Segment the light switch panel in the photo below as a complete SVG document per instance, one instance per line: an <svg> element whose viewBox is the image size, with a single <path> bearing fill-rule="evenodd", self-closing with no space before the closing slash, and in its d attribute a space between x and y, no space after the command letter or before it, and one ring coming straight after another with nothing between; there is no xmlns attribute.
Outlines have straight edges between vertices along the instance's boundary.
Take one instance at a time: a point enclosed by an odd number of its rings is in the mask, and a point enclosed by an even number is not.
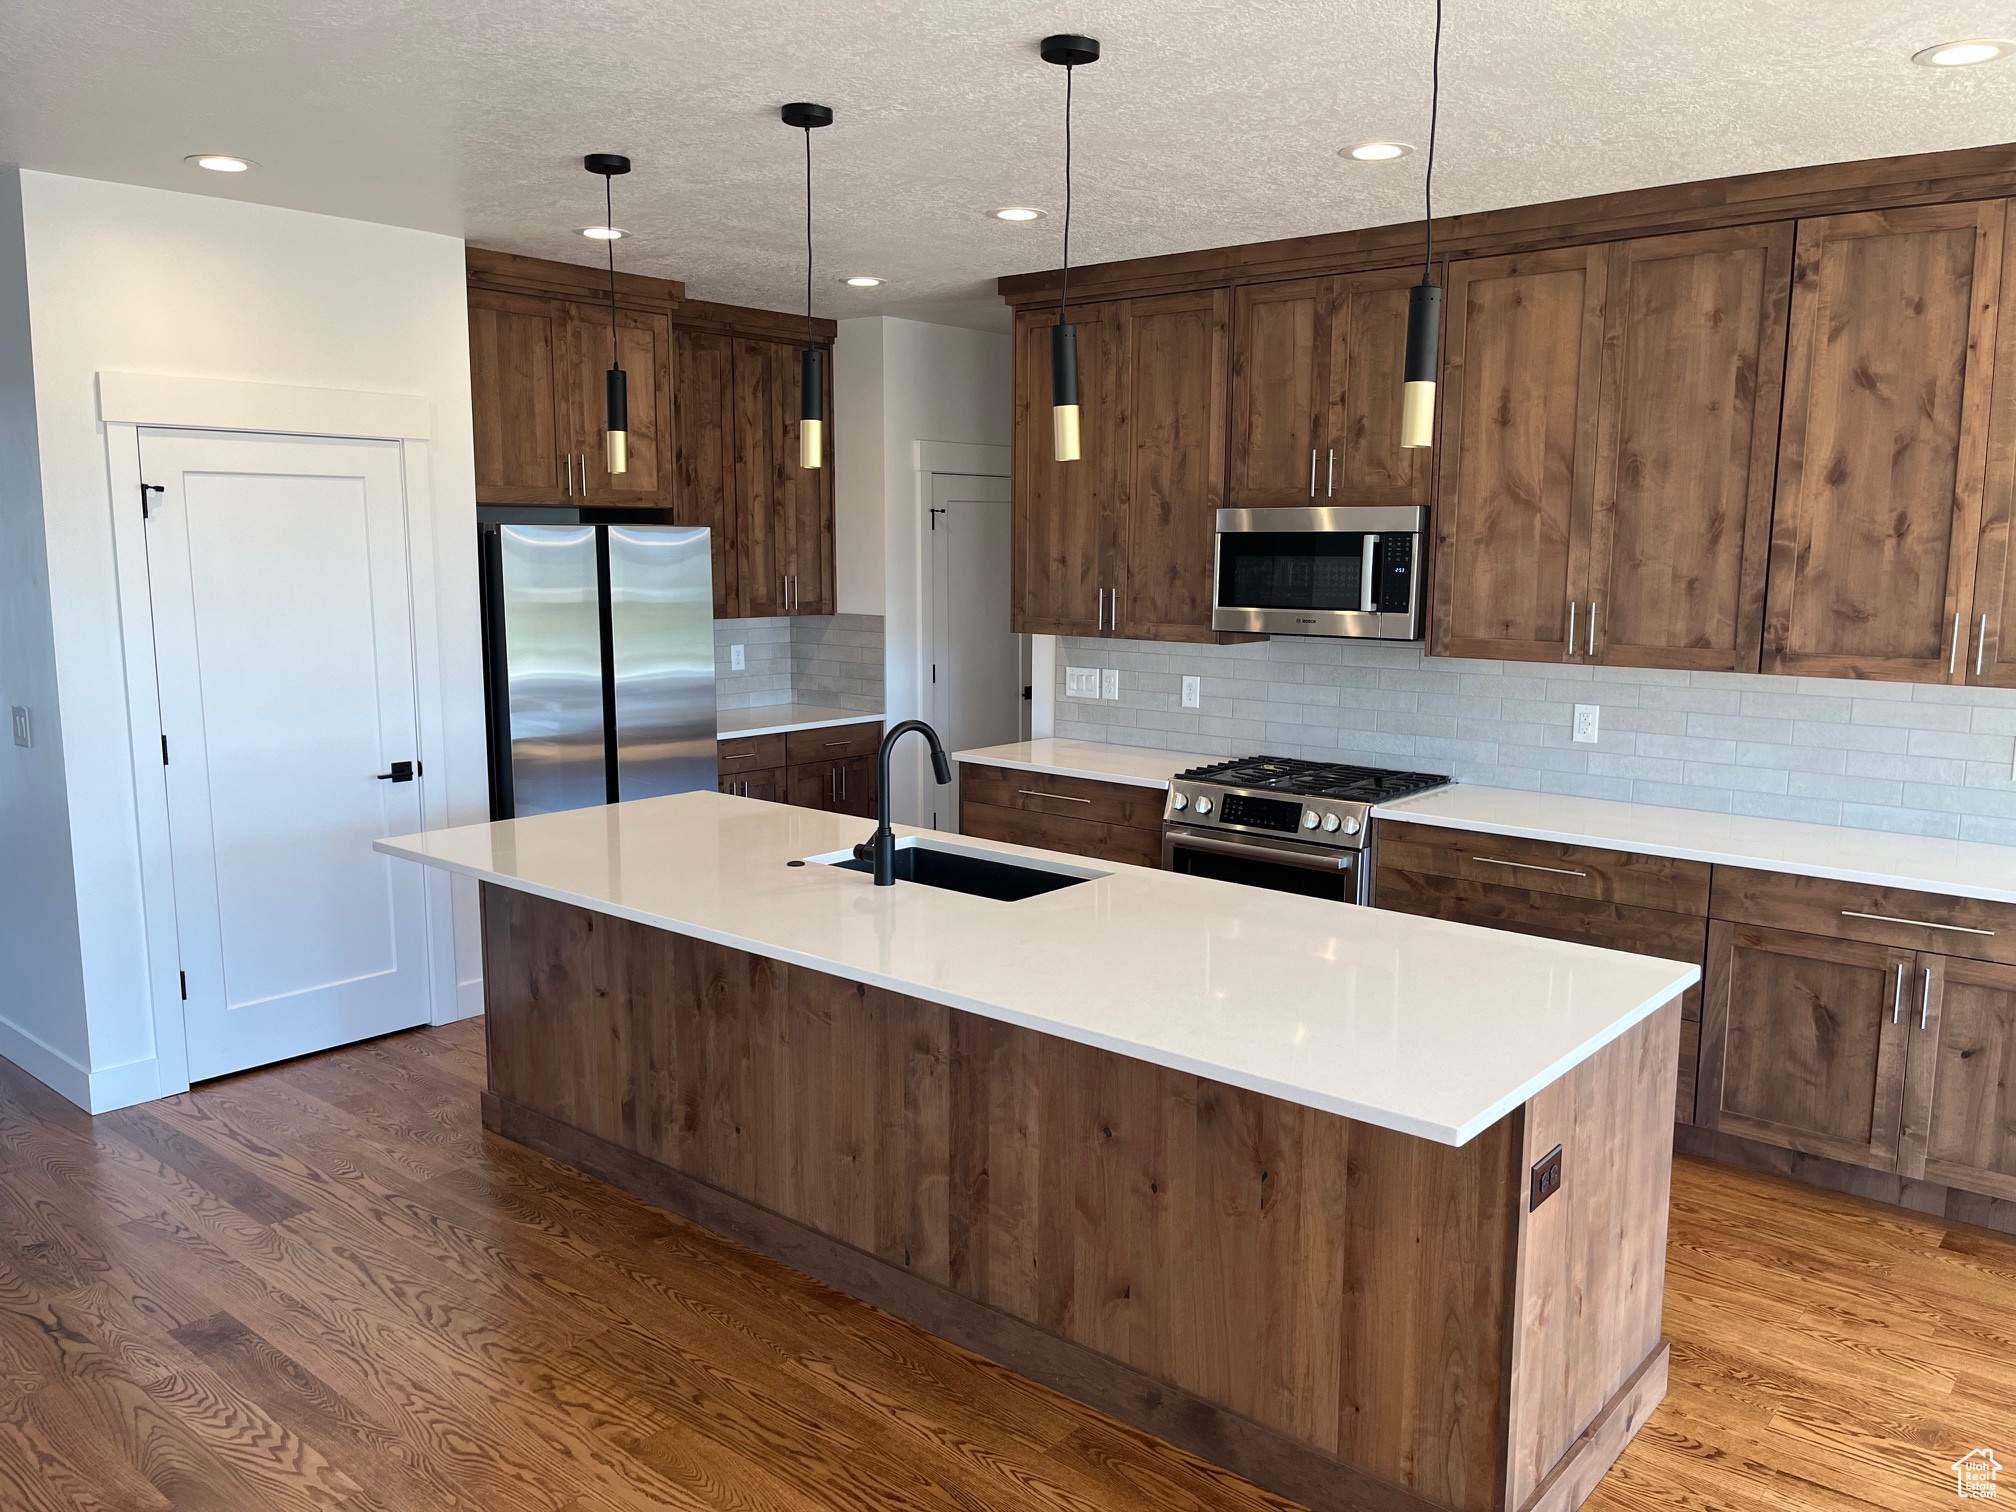
<svg viewBox="0 0 2016 1512"><path fill-rule="evenodd" d="M31 747L33 743L32 736L31 714L29 708L24 706L12 706L11 710L13 737L15 745L23 747Z"/></svg>
<svg viewBox="0 0 2016 1512"><path fill-rule="evenodd" d="M745 645L741 644L730 644L730 666L732 671L744 671L746 667Z"/></svg>
<svg viewBox="0 0 2016 1512"><path fill-rule="evenodd" d="M1096 699L1100 697L1100 670L1066 666L1066 695L1073 698Z"/></svg>
<svg viewBox="0 0 2016 1512"><path fill-rule="evenodd" d="M1181 706L1188 709L1197 709L1201 707L1201 676L1183 676L1181 684Z"/></svg>
<svg viewBox="0 0 2016 1512"><path fill-rule="evenodd" d="M1120 675L1118 669L1104 669L1101 673L1101 699L1116 700L1120 697Z"/></svg>
<svg viewBox="0 0 2016 1512"><path fill-rule="evenodd" d="M1574 707L1573 741L1579 743L1598 743L1600 706L1577 703Z"/></svg>

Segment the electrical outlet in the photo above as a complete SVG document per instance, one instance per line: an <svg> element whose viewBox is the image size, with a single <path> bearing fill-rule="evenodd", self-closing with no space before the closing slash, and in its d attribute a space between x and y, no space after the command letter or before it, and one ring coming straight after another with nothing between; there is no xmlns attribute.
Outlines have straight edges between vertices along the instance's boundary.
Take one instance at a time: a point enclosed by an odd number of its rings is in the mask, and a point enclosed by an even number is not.
<svg viewBox="0 0 2016 1512"><path fill-rule="evenodd" d="M1066 666L1066 697L1094 699L1100 698L1100 670Z"/></svg>
<svg viewBox="0 0 2016 1512"><path fill-rule="evenodd" d="M23 747L29 747L33 745L30 709L24 706L12 706L11 711L14 744Z"/></svg>
<svg viewBox="0 0 2016 1512"><path fill-rule="evenodd" d="M1532 1167L1529 1207L1529 1211L1534 1210L1561 1188L1563 1177L1563 1146L1557 1145Z"/></svg>
<svg viewBox="0 0 2016 1512"><path fill-rule="evenodd" d="M1117 700L1120 696L1120 675L1117 669L1104 669L1101 673L1101 685L1100 698L1110 700Z"/></svg>
<svg viewBox="0 0 2016 1512"><path fill-rule="evenodd" d="M1579 743L1596 743L1598 738L1600 706L1577 703L1574 707L1573 741Z"/></svg>
<svg viewBox="0 0 2016 1512"><path fill-rule="evenodd" d="M1201 676L1183 676L1181 684L1181 706L1188 709L1197 709L1201 707Z"/></svg>
<svg viewBox="0 0 2016 1512"><path fill-rule="evenodd" d="M741 644L730 644L730 668L734 671L744 671L746 667L745 645Z"/></svg>

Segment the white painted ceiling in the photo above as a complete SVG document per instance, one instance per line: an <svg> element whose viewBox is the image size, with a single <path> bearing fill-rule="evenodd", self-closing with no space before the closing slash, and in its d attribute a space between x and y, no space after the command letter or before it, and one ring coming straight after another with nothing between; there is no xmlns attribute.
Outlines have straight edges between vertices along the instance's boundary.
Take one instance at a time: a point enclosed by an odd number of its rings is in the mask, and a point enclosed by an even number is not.
<svg viewBox="0 0 2016 1512"><path fill-rule="evenodd" d="M601 254L577 229L600 221L600 183L578 167L584 151L623 151L638 165L616 185L619 267L686 279L693 296L788 309L802 302L801 138L777 121L778 105L799 98L832 104L838 121L815 137L820 315L893 314L979 326L1005 325L992 278L1058 263L1061 215L1019 227L988 218L992 207L1020 203L1060 211L1063 74L1035 57L1036 40L1061 29L1098 35L1107 56L1078 75L1075 261L1097 261L1391 222L1419 214L1422 156L1376 166L1339 160L1338 147L1372 137L1425 141L1432 0L1101 0L1073 5L952 0L488 0L478 5L372 0L12 0L0 9L0 159L47 171L201 192L458 234L480 245L587 263ZM1911 65L1913 50L1954 37L2016 34L2011 0L1447 0L1436 209L1457 212L1793 165L1984 144L2016 139L2016 60L1950 72ZM260 169L232 179L183 165L200 150L251 156ZM856 292L837 281L854 272L886 277L885 288Z"/></svg>

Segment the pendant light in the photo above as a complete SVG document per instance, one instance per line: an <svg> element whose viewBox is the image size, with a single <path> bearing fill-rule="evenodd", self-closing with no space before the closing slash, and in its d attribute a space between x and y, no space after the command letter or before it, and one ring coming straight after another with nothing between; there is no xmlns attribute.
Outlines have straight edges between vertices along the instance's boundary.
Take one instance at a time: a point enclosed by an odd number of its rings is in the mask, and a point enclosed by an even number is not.
<svg viewBox="0 0 2016 1512"><path fill-rule="evenodd" d="M1080 459L1080 412L1076 333L1068 318L1069 243L1072 202L1071 148L1072 84L1074 67L1096 62L1102 54L1098 40L1070 33L1046 37L1039 48L1044 62L1065 67L1067 80L1065 122L1065 186L1063 239L1063 268L1058 323L1052 328L1051 351L1054 457L1057 462L1072 462Z"/></svg>
<svg viewBox="0 0 2016 1512"><path fill-rule="evenodd" d="M806 298L807 344L801 355L800 467L815 470L822 465L824 407L823 352L814 345L812 294L813 286L813 220L811 132L833 123L833 110L823 105L801 102L784 105L780 116L786 125L804 131L805 149L806 247Z"/></svg>
<svg viewBox="0 0 2016 1512"><path fill-rule="evenodd" d="M627 376L620 365L616 286L613 259L615 236L604 237L608 260L611 347L611 365L606 375L606 440L605 463L607 473L613 476L627 472ZM613 232L613 177L631 171L630 158L617 154L588 154L583 161L585 170L605 177L605 230Z"/></svg>
<svg viewBox="0 0 2016 1512"><path fill-rule="evenodd" d="M1435 21L1431 71L1431 115L1424 180L1424 213L1425 251L1423 280L1410 290L1405 356L1401 447L1411 449L1433 447L1439 335L1443 290L1433 282L1432 253L1433 224L1432 179L1439 108L1439 60L1442 25L1442 0L1435 0Z"/></svg>

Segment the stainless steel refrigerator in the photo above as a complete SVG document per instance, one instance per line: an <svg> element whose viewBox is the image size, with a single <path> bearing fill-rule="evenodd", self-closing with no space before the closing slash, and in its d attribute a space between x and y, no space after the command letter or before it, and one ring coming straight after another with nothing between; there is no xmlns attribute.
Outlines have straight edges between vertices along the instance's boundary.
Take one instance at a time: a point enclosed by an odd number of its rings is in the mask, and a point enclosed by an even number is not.
<svg viewBox="0 0 2016 1512"><path fill-rule="evenodd" d="M492 818L512 818L712 787L716 784L716 717L710 532L705 528L603 523L519 523L501 508L479 512Z"/></svg>

